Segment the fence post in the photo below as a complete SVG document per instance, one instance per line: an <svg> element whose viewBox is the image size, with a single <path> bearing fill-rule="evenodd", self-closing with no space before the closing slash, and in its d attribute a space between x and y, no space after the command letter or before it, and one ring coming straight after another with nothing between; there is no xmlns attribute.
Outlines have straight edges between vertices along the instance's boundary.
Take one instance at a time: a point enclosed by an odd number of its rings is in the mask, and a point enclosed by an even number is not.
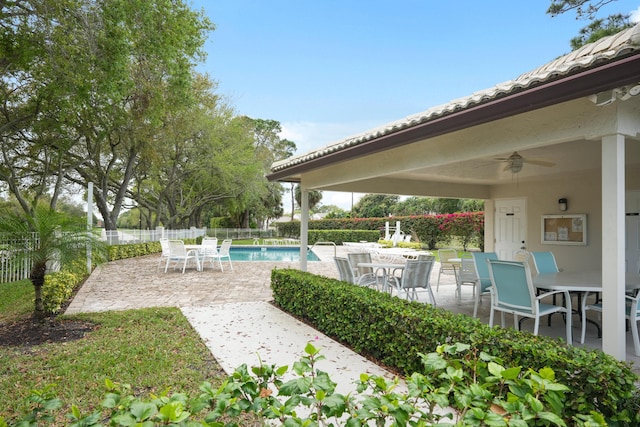
<svg viewBox="0 0 640 427"><path fill-rule="evenodd" d="M89 181L88 185L87 202L87 231L88 235L86 251L87 263L87 271L89 275L91 273L92 261L91 245L92 241L91 237L92 229L93 221L92 223L93 203L93 183Z"/></svg>

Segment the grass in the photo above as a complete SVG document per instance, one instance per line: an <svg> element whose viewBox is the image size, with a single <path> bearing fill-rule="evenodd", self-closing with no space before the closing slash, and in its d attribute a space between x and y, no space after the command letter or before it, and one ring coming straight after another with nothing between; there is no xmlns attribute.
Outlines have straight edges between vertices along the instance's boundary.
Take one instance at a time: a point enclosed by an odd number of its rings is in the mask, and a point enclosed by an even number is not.
<svg viewBox="0 0 640 427"><path fill-rule="evenodd" d="M184 392L194 396L198 394L198 387L204 380L219 386L226 376L190 324L177 308L154 308L149 309L62 316L58 319L86 321L93 323L96 327L82 339L63 343L52 343L27 347L0 347L0 409L0 417L10 420L29 411L27 399L33 389L41 390L51 384L55 384L58 397L65 402L66 410L73 404L77 404L85 414L97 407L104 396L104 379L130 384L140 397L162 392L170 387L171 392ZM28 281L8 284L0 284L0 321L5 322L32 314L33 292Z"/></svg>
<svg viewBox="0 0 640 427"><path fill-rule="evenodd" d="M0 284L0 322L8 322L18 318L30 315L33 311L34 307L34 290L33 286L29 280L22 280L22 281Z"/></svg>

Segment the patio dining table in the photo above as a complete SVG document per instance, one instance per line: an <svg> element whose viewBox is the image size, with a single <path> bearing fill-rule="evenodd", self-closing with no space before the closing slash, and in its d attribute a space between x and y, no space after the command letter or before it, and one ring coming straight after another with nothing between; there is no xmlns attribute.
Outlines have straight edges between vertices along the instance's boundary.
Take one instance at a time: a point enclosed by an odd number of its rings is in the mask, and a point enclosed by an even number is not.
<svg viewBox="0 0 640 427"><path fill-rule="evenodd" d="M399 271L402 272L407 265L403 263L385 262L362 262L357 264L357 267L362 267L371 268L375 270L377 276L379 271L382 278L382 290L385 292L391 292L392 289L389 287L390 283L389 281L390 277L395 275L395 273Z"/></svg>
<svg viewBox="0 0 640 427"><path fill-rule="evenodd" d="M184 246L187 253L192 252L190 251L195 251L197 255L196 258L196 270L202 272L203 268L202 264L200 260L201 251L200 251L202 246L199 244L185 244Z"/></svg>
<svg viewBox="0 0 640 427"><path fill-rule="evenodd" d="M602 271L598 270L588 270L590 271L542 273L532 278L534 286L538 289L557 291L565 291L578 294L579 302L583 294L589 292L598 293L602 293ZM626 290L632 291L636 289L640 289L640 274L631 272L626 274L625 278ZM566 302L567 312L572 313L572 303L570 297ZM567 316L566 322L571 322L571 316Z"/></svg>

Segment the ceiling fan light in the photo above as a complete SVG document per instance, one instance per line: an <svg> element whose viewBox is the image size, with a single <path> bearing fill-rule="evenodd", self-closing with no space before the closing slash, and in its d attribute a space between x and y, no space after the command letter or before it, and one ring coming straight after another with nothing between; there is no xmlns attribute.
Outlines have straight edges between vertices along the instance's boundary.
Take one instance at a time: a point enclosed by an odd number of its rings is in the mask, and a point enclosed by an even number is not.
<svg viewBox="0 0 640 427"><path fill-rule="evenodd" d="M513 173L518 173L522 170L523 166L523 163L524 162L515 160L511 162L511 164L510 171Z"/></svg>

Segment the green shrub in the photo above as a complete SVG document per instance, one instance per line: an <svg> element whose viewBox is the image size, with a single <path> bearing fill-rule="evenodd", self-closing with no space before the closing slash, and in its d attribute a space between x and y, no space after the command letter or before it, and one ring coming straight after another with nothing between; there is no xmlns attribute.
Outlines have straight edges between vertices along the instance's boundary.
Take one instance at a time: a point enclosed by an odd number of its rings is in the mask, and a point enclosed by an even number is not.
<svg viewBox="0 0 640 427"><path fill-rule="evenodd" d="M49 314L57 313L61 308L62 304L68 300L71 296L75 287L79 284L83 277L79 277L77 274L67 271L61 271L48 274L45 275L45 281L42 290L42 296L45 312Z"/></svg>
<svg viewBox="0 0 640 427"><path fill-rule="evenodd" d="M499 358L509 365L539 370L548 367L554 368L559 381L571 388L565 412L570 415L599 411L612 421L631 420L633 425L640 421L635 404L637 391L635 383L638 379L628 365L600 351L591 351L568 345L561 341L508 328L491 328L476 319L417 302L410 302L369 288L359 287L337 280L289 269L272 270L271 283L275 304L285 311L303 319L317 329L350 347L362 355L373 358L383 365L396 369L406 375L422 371L420 353L433 352L439 345L461 342Z"/></svg>
<svg viewBox="0 0 640 427"><path fill-rule="evenodd" d="M333 242L339 245L343 244L343 242L358 242L362 241L375 242L381 237L379 231L361 230L309 230L308 235L308 244L312 245L317 242Z"/></svg>
<svg viewBox="0 0 640 427"><path fill-rule="evenodd" d="M140 243L121 245L112 245L108 247L108 256L110 261L113 261L121 259L125 259L152 254L161 252L161 244L157 241L152 242ZM192 239L194 243L196 239Z"/></svg>
<svg viewBox="0 0 640 427"><path fill-rule="evenodd" d="M309 221L310 244L312 231L316 232L320 230L357 230L378 231L379 237L372 240L368 238L362 239L345 238L338 240L327 239L322 241L331 241L337 242L366 240L370 241L376 241L383 236L386 222L393 224L397 221L401 221L402 230L407 234L411 235L430 250L448 245L454 236L463 243L465 248L471 243L483 246L484 226L484 212L470 212L463 213L440 215L421 215L401 217L363 218L339 218ZM296 221L275 223L279 236L299 238L300 234L300 222Z"/></svg>
<svg viewBox="0 0 640 427"><path fill-rule="evenodd" d="M255 366L250 370L243 364L217 389L209 383L202 383L199 397L178 393L169 394L168 390L145 399L133 394L131 386L106 381L107 391L99 409L86 413L74 404L66 417L73 426L97 427L103 425L142 426L171 425L237 426L247 419L244 414L254 415L252 426L262 419L263 425L304 426L414 426L444 425L467 426L606 426L601 413L589 412L568 416L565 412L568 388L556 380L554 371L549 368L534 370L503 366L497 358L463 344L439 346L436 352L421 356L426 375L416 373L406 379L408 392L398 392L398 379L388 380L383 377L361 373L356 390L347 395L336 393L336 386L327 373L316 369L316 362L324 359L319 349L308 343L300 360L293 363L293 378L286 380L288 366L265 365ZM59 410L63 405L50 386L31 395L32 411L12 425L0 418L0 426L47 425L60 418Z"/></svg>

